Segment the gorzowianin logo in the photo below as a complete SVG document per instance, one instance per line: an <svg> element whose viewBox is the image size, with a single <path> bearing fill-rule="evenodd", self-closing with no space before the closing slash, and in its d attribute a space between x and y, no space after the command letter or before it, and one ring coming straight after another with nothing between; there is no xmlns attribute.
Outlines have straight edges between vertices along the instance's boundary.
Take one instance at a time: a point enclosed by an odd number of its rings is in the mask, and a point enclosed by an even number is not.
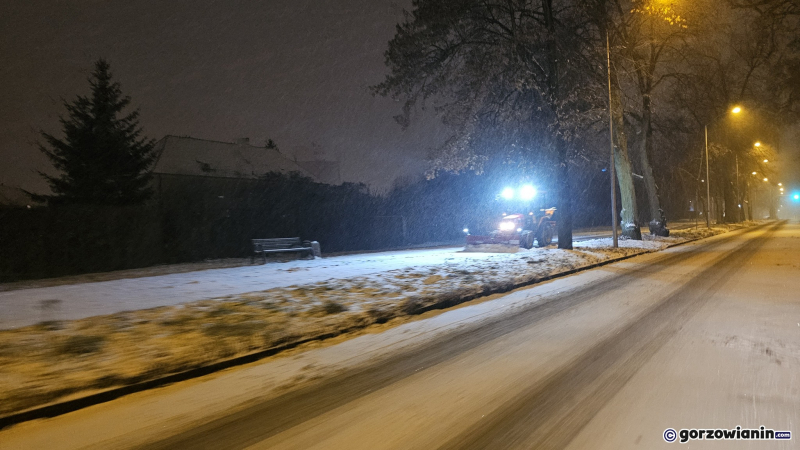
<svg viewBox="0 0 800 450"><path fill-rule="evenodd" d="M734 429L718 429L704 428L682 429L678 432L672 428L668 428L663 432L663 437L666 442L671 443L679 440L680 443L686 443L691 440L791 440L791 431L776 431L772 429L768 429L763 426L759 428L743 428L739 425Z"/></svg>

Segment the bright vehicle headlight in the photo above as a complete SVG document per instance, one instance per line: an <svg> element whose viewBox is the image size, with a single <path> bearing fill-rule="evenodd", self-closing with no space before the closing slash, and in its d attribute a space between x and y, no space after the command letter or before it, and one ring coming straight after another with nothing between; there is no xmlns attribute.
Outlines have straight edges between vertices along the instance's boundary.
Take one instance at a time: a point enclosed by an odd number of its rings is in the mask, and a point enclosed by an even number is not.
<svg viewBox="0 0 800 450"><path fill-rule="evenodd" d="M531 200L535 197L536 193L536 192L535 188L531 185L524 185L520 190L520 195L523 200Z"/></svg>
<svg viewBox="0 0 800 450"><path fill-rule="evenodd" d="M511 200L514 196L514 190L511 188L506 188L502 191L501 195L504 199L509 200Z"/></svg>
<svg viewBox="0 0 800 450"><path fill-rule="evenodd" d="M502 231L512 231L516 228L514 222L508 221L501 221L499 225L499 229Z"/></svg>

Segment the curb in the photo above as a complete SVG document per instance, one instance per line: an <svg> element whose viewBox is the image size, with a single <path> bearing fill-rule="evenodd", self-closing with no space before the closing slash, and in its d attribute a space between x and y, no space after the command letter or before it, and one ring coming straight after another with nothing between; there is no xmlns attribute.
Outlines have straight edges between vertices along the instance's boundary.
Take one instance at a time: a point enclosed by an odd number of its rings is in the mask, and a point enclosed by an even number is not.
<svg viewBox="0 0 800 450"><path fill-rule="evenodd" d="M99 392L82 397L37 407L0 417L0 430L20 423L38 419L54 417L95 405L108 402L124 396L211 374L229 368L254 362L310 342L323 340L365 328L363 327L351 327L301 339L207 365L196 367L180 372ZM479 293L451 297L411 310L408 315L418 315L429 311L445 309L485 296L509 292L516 289L567 276L647 254L654 253L700 240L746 229L758 229L770 224L766 223L730 231L707 237L697 238L669 245L659 250L642 252L610 259L522 282L495 287L487 287ZM388 318L374 323L382 323L391 319Z"/></svg>

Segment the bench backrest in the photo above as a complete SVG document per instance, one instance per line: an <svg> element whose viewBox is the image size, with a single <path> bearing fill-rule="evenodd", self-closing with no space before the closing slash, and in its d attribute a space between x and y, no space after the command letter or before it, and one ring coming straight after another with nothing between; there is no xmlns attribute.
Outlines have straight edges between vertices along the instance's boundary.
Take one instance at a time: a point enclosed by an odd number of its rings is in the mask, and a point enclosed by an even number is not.
<svg viewBox="0 0 800 450"><path fill-rule="evenodd" d="M255 251L279 249L288 249L294 247L302 247L302 242L299 237L295 237L291 238L283 238L261 239L252 239L253 246Z"/></svg>

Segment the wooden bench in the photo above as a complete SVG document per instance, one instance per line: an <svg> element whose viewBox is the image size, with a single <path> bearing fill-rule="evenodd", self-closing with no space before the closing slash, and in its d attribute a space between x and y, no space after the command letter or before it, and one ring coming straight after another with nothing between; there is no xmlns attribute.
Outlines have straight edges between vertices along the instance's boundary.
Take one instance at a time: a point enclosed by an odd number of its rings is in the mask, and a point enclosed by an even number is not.
<svg viewBox="0 0 800 450"><path fill-rule="evenodd" d="M252 239L254 254L251 258L251 262L254 262L255 254L261 254L266 264L266 253L276 253L291 252L304 253L313 257L314 252L310 242L302 242L299 237L291 238L254 239Z"/></svg>

